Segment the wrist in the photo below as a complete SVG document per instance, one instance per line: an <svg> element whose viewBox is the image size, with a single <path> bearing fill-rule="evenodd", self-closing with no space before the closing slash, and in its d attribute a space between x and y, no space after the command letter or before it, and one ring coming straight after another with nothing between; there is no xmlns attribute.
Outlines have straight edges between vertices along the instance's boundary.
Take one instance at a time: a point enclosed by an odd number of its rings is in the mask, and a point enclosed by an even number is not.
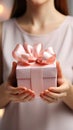
<svg viewBox="0 0 73 130"><path fill-rule="evenodd" d="M9 82L7 80L4 84L5 89L6 91L5 90L6 96L6 98L9 103L11 100L11 96L9 92L9 87L11 86Z"/></svg>
<svg viewBox="0 0 73 130"><path fill-rule="evenodd" d="M0 108L3 107L5 107L11 100L10 101L10 96L8 92L8 88L7 90L8 86L8 82L7 81L3 83L0 85Z"/></svg>
<svg viewBox="0 0 73 130"><path fill-rule="evenodd" d="M70 97L72 93L72 89L73 87L71 83L69 81L68 85L67 96L68 97Z"/></svg>
<svg viewBox="0 0 73 130"><path fill-rule="evenodd" d="M67 92L67 96L62 99L64 100L62 100L67 106L73 110L73 86L70 82L69 87L69 88Z"/></svg>

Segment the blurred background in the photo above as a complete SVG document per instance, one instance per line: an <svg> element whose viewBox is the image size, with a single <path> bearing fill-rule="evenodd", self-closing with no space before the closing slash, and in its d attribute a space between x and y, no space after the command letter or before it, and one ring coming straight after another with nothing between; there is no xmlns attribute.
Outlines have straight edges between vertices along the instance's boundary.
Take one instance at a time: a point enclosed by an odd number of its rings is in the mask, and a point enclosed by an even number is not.
<svg viewBox="0 0 73 130"><path fill-rule="evenodd" d="M0 21L3 21L8 19L10 15L12 8L14 0L0 0Z"/></svg>
<svg viewBox="0 0 73 130"><path fill-rule="evenodd" d="M3 21L8 19L9 17L13 6L14 0L0 0L0 21ZM68 6L70 15L73 15L73 10L72 6L73 4L73 0L67 0L68 2Z"/></svg>
<svg viewBox="0 0 73 130"><path fill-rule="evenodd" d="M0 21L3 21L9 19L11 12L13 6L14 0L0 0ZM73 15L73 7L72 9L73 4L73 0L68 0L68 4L69 12L70 15ZM1 108L0 111L0 120L4 112Z"/></svg>

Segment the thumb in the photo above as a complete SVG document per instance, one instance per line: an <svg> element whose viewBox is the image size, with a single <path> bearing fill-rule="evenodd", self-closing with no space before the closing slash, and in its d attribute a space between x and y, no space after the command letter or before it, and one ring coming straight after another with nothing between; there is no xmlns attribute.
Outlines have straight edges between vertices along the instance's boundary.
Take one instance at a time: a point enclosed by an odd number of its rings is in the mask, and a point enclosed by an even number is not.
<svg viewBox="0 0 73 130"><path fill-rule="evenodd" d="M8 78L8 81L11 85L15 86L16 82L16 70L17 64L18 63L14 62L12 64L12 69L10 74Z"/></svg>
<svg viewBox="0 0 73 130"><path fill-rule="evenodd" d="M12 63L12 67L11 74L10 74L13 78L15 74L16 76L16 71L17 63L15 62Z"/></svg>
<svg viewBox="0 0 73 130"><path fill-rule="evenodd" d="M57 70L57 77L59 78L63 78L62 70L59 62L57 60L56 64Z"/></svg>
<svg viewBox="0 0 73 130"><path fill-rule="evenodd" d="M57 81L58 85L60 85L64 82L64 78L61 67L59 62L57 60L56 64L57 70Z"/></svg>

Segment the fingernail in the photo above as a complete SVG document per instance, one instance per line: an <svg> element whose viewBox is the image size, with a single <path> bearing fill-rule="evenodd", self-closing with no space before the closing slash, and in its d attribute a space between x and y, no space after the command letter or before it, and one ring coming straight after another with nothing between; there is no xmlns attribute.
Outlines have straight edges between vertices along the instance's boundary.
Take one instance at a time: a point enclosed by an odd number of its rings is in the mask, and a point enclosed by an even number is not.
<svg viewBox="0 0 73 130"><path fill-rule="evenodd" d="M32 96L35 97L35 95L36 94L32 93Z"/></svg>
<svg viewBox="0 0 73 130"><path fill-rule="evenodd" d="M24 87L24 90L26 90L28 89Z"/></svg>
<svg viewBox="0 0 73 130"><path fill-rule="evenodd" d="M41 94L44 94L44 92L41 92Z"/></svg>
<svg viewBox="0 0 73 130"><path fill-rule="evenodd" d="M40 94L40 97L44 96Z"/></svg>
<svg viewBox="0 0 73 130"><path fill-rule="evenodd" d="M33 90L32 93L35 93Z"/></svg>
<svg viewBox="0 0 73 130"><path fill-rule="evenodd" d="M48 92L48 90L43 91L46 92Z"/></svg>
<svg viewBox="0 0 73 130"><path fill-rule="evenodd" d="M47 90L54 90L54 88L50 88Z"/></svg>
<svg viewBox="0 0 73 130"><path fill-rule="evenodd" d="M42 96L46 93L43 92L41 92L40 96Z"/></svg>

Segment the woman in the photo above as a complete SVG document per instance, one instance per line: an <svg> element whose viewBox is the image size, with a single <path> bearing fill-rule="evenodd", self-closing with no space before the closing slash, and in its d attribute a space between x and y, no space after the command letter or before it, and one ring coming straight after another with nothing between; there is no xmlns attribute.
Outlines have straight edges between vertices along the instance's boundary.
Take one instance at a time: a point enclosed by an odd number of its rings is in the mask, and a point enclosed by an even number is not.
<svg viewBox="0 0 73 130"><path fill-rule="evenodd" d="M2 41L0 45L0 54L2 58L0 59L2 62L0 62L0 68L2 68L0 71L1 82L0 89L0 108L1 108L5 107L5 111L1 124L1 130L35 130L66 130L73 130L73 84L72 86L73 78L72 70L73 60L72 62L73 52L72 46L73 44L73 40L72 36L73 32L73 19L72 17L67 15L68 14L66 6L66 1L64 0L62 5L62 0L32 0L22 1L22 6L21 5L20 1L16 0L18 1L15 1L16 5L14 5L14 6L11 17L16 17L18 18L13 18L3 23L1 27L2 32L0 38L1 36ZM56 53L58 61L60 61L61 65L61 68L59 62L57 62L58 82L58 87L49 87L49 89L41 93L40 96L41 98L37 99L35 98L35 94L32 90L26 89L26 86L17 88L18 87L14 87L16 83L15 68L16 70L16 64L14 61L13 66L12 65L13 60L12 55L12 51L14 47L15 47L17 43L23 44L23 42L29 43L29 44L33 45L33 43L38 42L36 43L40 42L43 44L44 48L46 48L51 45L54 49ZM22 11L20 10L22 9L17 7L20 6L18 7L26 6L25 7ZM11 70L11 65L12 67L12 71ZM3 75L3 80L2 77L2 73ZM21 12L19 12L18 8ZM3 62L3 66L1 63ZM30 100L35 99L32 101ZM65 9L64 7L65 4ZM17 15L16 14L18 11Z"/></svg>

